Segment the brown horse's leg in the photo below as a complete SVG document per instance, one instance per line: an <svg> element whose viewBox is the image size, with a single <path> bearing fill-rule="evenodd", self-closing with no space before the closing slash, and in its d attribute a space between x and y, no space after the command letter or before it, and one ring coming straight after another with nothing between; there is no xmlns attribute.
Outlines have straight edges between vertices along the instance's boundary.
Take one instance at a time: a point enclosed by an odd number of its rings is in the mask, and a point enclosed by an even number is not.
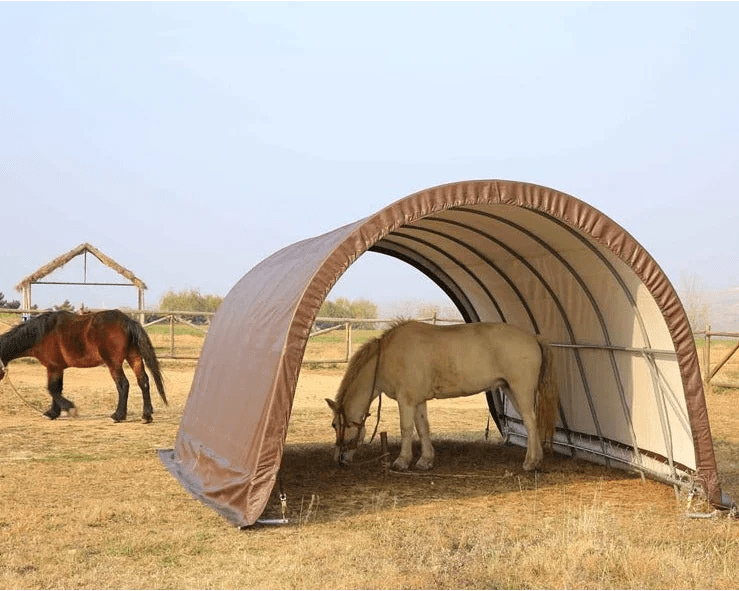
<svg viewBox="0 0 739 591"><path fill-rule="evenodd" d="M59 417L62 411L66 410L70 416L76 416L77 412L74 403L62 396L63 384L63 370L47 368L48 383L47 381L48 390L52 398L52 403L50 408L43 414L53 420Z"/></svg>
<svg viewBox="0 0 739 591"><path fill-rule="evenodd" d="M144 363L141 357L137 352L132 352L127 359L129 364L133 370L142 393L143 403L143 407L142 422L147 424L152 422L153 408L150 393L149 379L145 369Z"/></svg>
<svg viewBox="0 0 739 591"><path fill-rule="evenodd" d="M109 370L117 388L119 398L117 408L115 412L111 416L114 422L120 422L125 420L127 415L127 406L129 387L129 383L125 375L121 366L109 366Z"/></svg>

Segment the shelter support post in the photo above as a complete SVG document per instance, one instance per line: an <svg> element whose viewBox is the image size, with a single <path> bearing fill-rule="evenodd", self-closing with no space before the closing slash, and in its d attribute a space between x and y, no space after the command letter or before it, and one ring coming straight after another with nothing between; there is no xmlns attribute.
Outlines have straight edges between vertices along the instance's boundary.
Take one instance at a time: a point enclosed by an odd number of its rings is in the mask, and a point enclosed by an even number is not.
<svg viewBox="0 0 739 591"><path fill-rule="evenodd" d="M138 287L138 308L140 312L139 317L139 322L143 325L145 322L145 314L142 312L145 308L144 294L144 290Z"/></svg>

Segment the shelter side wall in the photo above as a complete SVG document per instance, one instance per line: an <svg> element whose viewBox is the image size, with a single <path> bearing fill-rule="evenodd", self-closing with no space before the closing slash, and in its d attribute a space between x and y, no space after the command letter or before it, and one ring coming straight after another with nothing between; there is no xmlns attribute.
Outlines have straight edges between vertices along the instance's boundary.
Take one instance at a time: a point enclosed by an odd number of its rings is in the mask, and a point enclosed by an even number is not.
<svg viewBox="0 0 739 591"><path fill-rule="evenodd" d="M293 245L274 254L246 274L227 295L212 322L195 374L174 449L174 459L186 476L180 479L192 493L225 508L221 512L239 524L251 524L258 518L275 482L286 434L298 372L285 369L284 358L286 350L295 351L286 345L295 311L317 268L353 228L346 227L328 234Z"/></svg>

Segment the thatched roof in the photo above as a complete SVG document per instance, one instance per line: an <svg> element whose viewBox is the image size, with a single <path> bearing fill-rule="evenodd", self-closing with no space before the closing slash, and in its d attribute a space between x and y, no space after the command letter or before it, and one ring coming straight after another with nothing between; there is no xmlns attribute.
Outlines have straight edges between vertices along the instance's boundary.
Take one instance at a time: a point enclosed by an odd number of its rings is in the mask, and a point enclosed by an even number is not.
<svg viewBox="0 0 739 591"><path fill-rule="evenodd" d="M131 271L125 268L93 246L88 243L83 243L66 253L61 255L40 268L32 274L26 277L15 287L17 291L21 291L27 286L38 281L64 265L74 258L86 252L88 252L94 256L102 263L115 271L130 281L132 284L140 289L147 289L145 283L134 275Z"/></svg>

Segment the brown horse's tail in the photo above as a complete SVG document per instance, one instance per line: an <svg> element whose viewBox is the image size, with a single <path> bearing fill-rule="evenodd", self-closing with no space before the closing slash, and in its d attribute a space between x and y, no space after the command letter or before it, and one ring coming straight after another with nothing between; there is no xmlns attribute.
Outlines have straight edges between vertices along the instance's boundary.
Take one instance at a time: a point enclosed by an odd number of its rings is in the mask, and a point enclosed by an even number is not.
<svg viewBox="0 0 739 591"><path fill-rule="evenodd" d="M535 405L535 410L540 439L543 445L547 442L553 442L554 431L559 410L559 392L553 363L551 347L547 343L539 341L542 354L542 361Z"/></svg>
<svg viewBox="0 0 739 591"><path fill-rule="evenodd" d="M153 378L160 396L164 403L168 405L165 393L162 374L160 369L159 362L149 336L141 324L132 318L128 318L128 331L131 338L131 343L138 348L146 366L151 374Z"/></svg>

